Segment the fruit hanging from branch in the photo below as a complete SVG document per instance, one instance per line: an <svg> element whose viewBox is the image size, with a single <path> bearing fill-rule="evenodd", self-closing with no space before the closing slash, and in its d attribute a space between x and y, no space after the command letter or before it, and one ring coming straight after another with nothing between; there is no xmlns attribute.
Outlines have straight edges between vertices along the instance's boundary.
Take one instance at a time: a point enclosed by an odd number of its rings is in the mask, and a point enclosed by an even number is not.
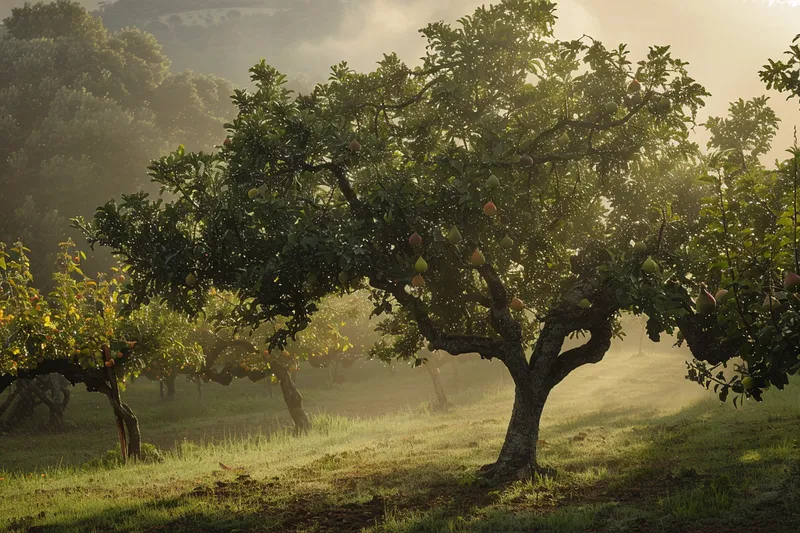
<svg viewBox="0 0 800 533"><path fill-rule="evenodd" d="M702 283L700 287L700 292L696 300L696 309L698 314L710 314L714 312L716 308L716 299L711 295Z"/></svg>
<svg viewBox="0 0 800 533"><path fill-rule="evenodd" d="M720 304L726 299L729 293L729 291L725 289L719 289L716 293L714 297L717 303Z"/></svg>
<svg viewBox="0 0 800 533"><path fill-rule="evenodd" d="M665 96L662 96L657 103L657 110L660 112L666 112L670 110L672 104L670 100L670 99Z"/></svg>
<svg viewBox="0 0 800 533"><path fill-rule="evenodd" d="M510 304L510 308L515 311L521 311L523 310L525 306L523 301L522 300L518 298L514 298L511 302Z"/></svg>
<svg viewBox="0 0 800 533"><path fill-rule="evenodd" d="M525 154L521 155L523 156L520 156L519 163L524 166L530 166L533 164L533 160L529 155Z"/></svg>
<svg viewBox="0 0 800 533"><path fill-rule="evenodd" d="M428 265L427 263L421 255L416 262L415 265L415 269L417 273L423 273L427 271L428 269Z"/></svg>
<svg viewBox="0 0 800 533"><path fill-rule="evenodd" d="M492 217L496 215L497 213L497 208L495 204L491 201L488 201L483 207L483 212L488 216Z"/></svg>
<svg viewBox="0 0 800 533"><path fill-rule="evenodd" d="M647 274L652 274L657 271L658 267L657 263L649 256L645 261L642 266L642 270Z"/></svg>
<svg viewBox="0 0 800 533"><path fill-rule="evenodd" d="M226 137L223 142L223 146L226 147L230 147L230 146L232 143L232 141L230 137Z"/></svg>
<svg viewBox="0 0 800 533"><path fill-rule="evenodd" d="M197 281L197 277L194 273L190 272L185 278L185 282L187 286L191 287L195 285Z"/></svg>
<svg viewBox="0 0 800 533"><path fill-rule="evenodd" d="M420 274L416 274L412 279L412 283L411 281L412 286L416 288L420 288L425 286L425 281L422 275Z"/></svg>
<svg viewBox="0 0 800 533"><path fill-rule="evenodd" d="M449 231L446 237L451 244L456 245L462 242L463 238L457 226L452 226Z"/></svg>
<svg viewBox="0 0 800 533"><path fill-rule="evenodd" d="M583 309L586 309L592 306L591 302L588 299L584 298L578 304L579 307Z"/></svg>
<svg viewBox="0 0 800 533"><path fill-rule="evenodd" d="M566 147L570 142L570 137L568 133L569 132L563 132L562 135L557 138L557 145L562 148Z"/></svg>
<svg viewBox="0 0 800 533"><path fill-rule="evenodd" d="M476 248L472 254L470 258L470 263L474 266L481 266L486 263L485 257L480 250Z"/></svg>
<svg viewBox="0 0 800 533"><path fill-rule="evenodd" d="M639 81L635 79L628 84L628 92L631 93L635 93L641 90L641 85Z"/></svg>
<svg viewBox="0 0 800 533"><path fill-rule="evenodd" d="M417 247L422 245L423 240L421 236L416 232L414 232L409 238L408 240L409 244L413 247Z"/></svg>
<svg viewBox="0 0 800 533"><path fill-rule="evenodd" d="M248 196L250 199L254 199L256 197L260 194L260 190L257 188L251 188L248 192Z"/></svg>
<svg viewBox="0 0 800 533"><path fill-rule="evenodd" d="M637 254L643 254L647 252L647 245L642 241L640 241L635 243L634 248L634 252Z"/></svg>
<svg viewBox="0 0 800 533"><path fill-rule="evenodd" d="M499 243L500 246L505 249L509 249L513 247L514 243L513 239L512 239L506 234L503 238Z"/></svg>
<svg viewBox="0 0 800 533"><path fill-rule="evenodd" d="M784 282L784 289L788 292L793 292L797 291L800 286L800 276L795 273L791 272L785 275Z"/></svg>
<svg viewBox="0 0 800 533"><path fill-rule="evenodd" d="M604 110L607 114L611 115L616 114L619 108L618 104L614 102L607 102L604 106Z"/></svg>
<svg viewBox="0 0 800 533"><path fill-rule="evenodd" d="M349 143L348 147L350 151L355 153L360 151L361 149L361 145L358 141L354 139Z"/></svg>

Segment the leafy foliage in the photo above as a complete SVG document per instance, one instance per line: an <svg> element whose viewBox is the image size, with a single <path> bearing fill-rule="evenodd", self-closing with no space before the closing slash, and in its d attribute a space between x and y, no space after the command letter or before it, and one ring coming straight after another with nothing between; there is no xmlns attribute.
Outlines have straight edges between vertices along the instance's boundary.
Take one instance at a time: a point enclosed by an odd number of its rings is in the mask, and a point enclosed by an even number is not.
<svg viewBox="0 0 800 533"><path fill-rule="evenodd" d="M0 38L0 172L4 184L0 192L0 239L8 243L23 239L34 251L34 270L39 282L48 281L59 242L65 239L68 217L90 213L96 205L111 195L145 189L149 183L141 169L150 159L160 156L178 138L193 149L205 149L221 142L223 118L229 112L231 85L217 77L169 73L169 61L152 35L130 28L111 33L76 2L61 0L50 3L36 3L13 9L11 16L3 21L4 32ZM93 268L106 270L108 262Z"/></svg>

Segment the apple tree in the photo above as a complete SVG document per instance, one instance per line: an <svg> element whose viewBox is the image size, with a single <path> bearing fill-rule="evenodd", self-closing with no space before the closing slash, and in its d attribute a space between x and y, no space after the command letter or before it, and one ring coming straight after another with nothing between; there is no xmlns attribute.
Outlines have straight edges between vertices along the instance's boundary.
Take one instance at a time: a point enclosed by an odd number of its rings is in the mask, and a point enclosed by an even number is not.
<svg viewBox="0 0 800 533"><path fill-rule="evenodd" d="M94 279L85 276L80 266L85 257L70 241L62 245L51 294L44 295L35 287L26 250L20 243L8 249L0 243L0 393L18 382L58 374L74 385L81 383L90 391L106 395L114 412L123 457L138 457L141 449L141 437L137 418L130 407L123 402L121 394L130 378L138 376L148 365L170 358L180 360L184 366L201 364L202 350L188 341L187 334L192 332L190 319L163 306L159 307L152 305L139 308L132 313L124 313L125 296L121 289L125 276L118 271L112 276L104 276ZM38 396L52 410L58 410L59 404Z"/></svg>
<svg viewBox="0 0 800 533"><path fill-rule="evenodd" d="M535 468L539 421L550 391L577 367L602 360L618 327L620 312L647 313L652 334L698 321L689 295L697 283L658 262L685 249L686 233L658 195L633 198L639 182L655 179L643 169L655 159L695 155L697 147L688 140L689 129L706 93L665 45L652 47L644 60L632 64L626 47L609 48L587 37L571 41L554 40L555 5L545 1L506 0L461 19L458 26L435 22L420 31L429 43L421 65L410 69L395 55L386 55L373 72L357 73L343 63L333 67L330 81L306 96L294 96L283 88L284 76L262 62L250 70L256 90L234 92L239 111L219 152L190 154L181 149L151 164L151 175L170 195L169 200L136 193L99 208L92 222L78 221L92 245L108 246L127 266L132 279L126 293L133 305L161 296L182 312L199 313L211 288L234 292L240 300L236 320L254 326L282 320L265 341L268 349L282 349L310 325L323 297L366 288L375 313L403 316L414 334L398 356L409 356L423 346L455 355L476 353L505 363L515 383L515 402L504 445L495 464L487 466L486 476L507 478ZM685 336L696 356L703 361L711 348L692 333ZM562 351L565 339L578 331L590 334L585 344ZM644 202L647 215L633 236L629 224ZM633 240L648 236L650 244L632 249Z"/></svg>

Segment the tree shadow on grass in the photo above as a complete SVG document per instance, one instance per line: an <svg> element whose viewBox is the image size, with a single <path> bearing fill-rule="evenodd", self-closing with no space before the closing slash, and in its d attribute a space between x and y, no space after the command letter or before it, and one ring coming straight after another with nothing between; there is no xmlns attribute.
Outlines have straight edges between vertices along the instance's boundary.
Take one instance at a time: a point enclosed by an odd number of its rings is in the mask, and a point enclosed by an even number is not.
<svg viewBox="0 0 800 533"><path fill-rule="evenodd" d="M728 533L757 531L785 533L800 531L800 461L795 418L756 421L754 416L740 418L701 402L674 414L658 416L647 410L623 409L593 414L546 426L545 437L557 441L545 448L544 460L556 466L559 475L500 487L481 486L472 471L434 454L422 455L415 462L391 461L391 449L379 454L354 451L324 455L305 465L285 471L282 477L260 479L230 474L198 486L177 497L120 505L102 505L96 514L87 508L82 515L33 517L10 525L20 531L132 531L207 532L238 531L328 533L369 532L400 533L421 532L606 531ZM612 443L604 440L604 430L624 435ZM601 453L606 446L619 446L610 453Z"/></svg>

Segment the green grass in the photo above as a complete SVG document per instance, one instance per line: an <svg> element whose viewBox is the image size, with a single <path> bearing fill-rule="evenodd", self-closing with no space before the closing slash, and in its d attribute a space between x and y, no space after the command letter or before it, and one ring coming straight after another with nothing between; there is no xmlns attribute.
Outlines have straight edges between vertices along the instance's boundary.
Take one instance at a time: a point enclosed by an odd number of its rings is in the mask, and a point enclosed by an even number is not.
<svg viewBox="0 0 800 533"><path fill-rule="evenodd" d="M78 393L70 410L75 428L62 435L39 435L23 432L0 437L0 515L0 529L36 531L83 531L468 532L537 531L800 532L800 388L796 383L786 391L770 393L763 404L747 403L738 410L684 379L680 354L637 357L615 352L602 363L579 370L556 389L544 414L540 461L555 468L558 474L503 486L484 487L474 475L479 466L494 459L501 444L512 401L511 382L501 380L499 366L485 362L458 366L460 394L453 394L452 368L447 364L441 375L455 407L445 414L427 408L432 392L425 370L404 369L395 374L354 370L351 381L328 392L321 372L302 371L298 382L314 417L315 430L297 439L284 430L288 420L278 394L270 400L261 385L243 383L227 388L208 388L201 403L187 384L172 405L160 405L154 385L136 382L125 395L141 417L144 439L157 444L167 455L163 463L130 465L117 468L80 468L83 461L101 456L114 442L110 416L101 396ZM219 463L244 468L245 475L220 469Z"/></svg>

